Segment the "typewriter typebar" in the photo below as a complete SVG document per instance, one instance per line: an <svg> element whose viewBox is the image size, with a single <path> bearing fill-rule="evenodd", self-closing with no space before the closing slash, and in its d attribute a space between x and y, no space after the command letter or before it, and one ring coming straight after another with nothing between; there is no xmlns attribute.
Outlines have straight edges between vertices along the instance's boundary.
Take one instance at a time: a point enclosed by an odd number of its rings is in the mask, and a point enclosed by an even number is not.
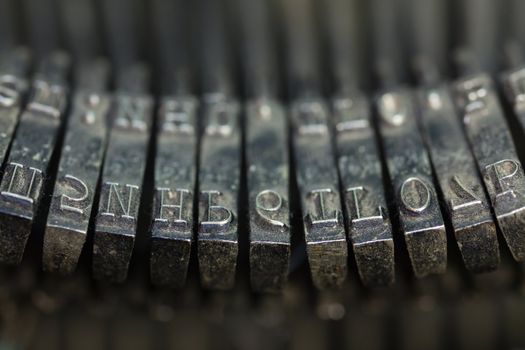
<svg viewBox="0 0 525 350"><path fill-rule="evenodd" d="M381 164L376 144L376 139L372 124L369 100L363 95L359 93L354 95L334 99L333 104L338 160L338 165L348 223L348 234L352 244L358 270L363 283L368 286L381 286L393 284L395 278L394 244L391 226L383 188Z"/></svg>
<svg viewBox="0 0 525 350"><path fill-rule="evenodd" d="M183 38L184 24L168 30L169 14L182 4L158 4L153 7L163 41L174 37L182 51L162 46L161 69L173 71L160 78L162 97L156 99L150 89L155 85L151 67L136 60L139 48L128 34L120 47L111 46L111 54L118 66L94 55L74 61L60 50L33 57L27 48L10 46L2 56L0 67L0 108L2 128L0 154L4 169L0 186L0 259L7 264L20 264L37 213L45 216L42 251L42 269L67 275L74 273L83 249L92 250L93 278L117 282L126 280L137 234L148 236L150 281L157 286L185 287L193 252L197 253L201 285L209 290L234 288L241 244L247 241L251 287L256 291L280 291L286 286L293 250L303 248L292 240L293 232L301 236L313 284L320 290L342 286L353 263L363 284L371 288L392 285L396 279L395 251L407 254L416 278L447 271L447 228L449 224L467 270L477 273L497 270L500 263L499 230L515 260L525 260L525 237L522 233L525 180L517 146L505 119L513 117L523 131L525 73L521 66L506 71L497 82L484 69L486 64L469 50L459 50L454 62L461 75L448 85L438 70L438 57L418 56L414 59L418 84L414 89L402 81L408 76L397 54L376 59L379 92L371 95L359 85L358 61L353 51L357 32L342 13L353 6L339 0L327 7L329 50L334 93L326 99L315 10L307 0L283 0L278 9L283 15L282 37L285 75L280 79L278 42L271 33L272 12L259 0L240 3L240 45L242 85L237 83L228 13L219 3L205 1L195 10L200 24L198 59L193 63L184 52L192 48ZM380 23L372 29L374 52L386 52L397 30L394 22L380 22L390 9L373 2L371 20ZM114 19L117 0L104 10L112 21L111 39L131 28L127 22ZM138 221L142 213L151 219L146 233L139 232ZM288 103L280 97L284 82L290 98ZM293 209L303 222L293 228ZM501 81L505 99L498 97L496 86ZM152 192L151 203L142 201L144 192ZM298 195L296 207L291 206L290 194ZM203 95L196 94L195 85L200 85ZM246 102L238 90L246 88ZM395 249L399 242L402 233L403 248ZM424 35L437 35L434 28Z"/></svg>
<svg viewBox="0 0 525 350"><path fill-rule="evenodd" d="M151 262L151 274L153 283L161 285L183 286L185 282L188 268L193 232L193 197L195 189L195 161L197 132L196 117L198 109L197 99L190 95L166 96L161 103L159 111L159 126L157 132L157 149L155 163L155 193L153 211ZM180 150L176 154L171 151L175 149Z"/></svg>
<svg viewBox="0 0 525 350"><path fill-rule="evenodd" d="M429 274L445 272L447 257L447 250L445 229L436 191L433 184L430 162L417 126L415 102L413 92L406 88L384 92L378 99L378 106L380 118L380 133L383 139L387 160L388 170L393 184L396 201L409 255L414 273L418 277L423 277Z"/></svg>
<svg viewBox="0 0 525 350"><path fill-rule="evenodd" d="M67 83L67 77L70 66L70 58L62 52L54 52L40 62L37 74L32 85L32 92L26 107L20 116L20 120L6 164L2 180L0 184L0 210L3 218L0 229L0 260L6 263L17 264L21 261L36 213L42 200L45 182L50 160L64 115L69 91Z"/></svg>
<svg viewBox="0 0 525 350"><path fill-rule="evenodd" d="M272 79L277 79L276 68L276 56L273 52L276 43L269 34L269 11L260 1L245 1L242 8L244 16L243 25L245 29L245 38L243 47L244 67L244 77L251 96L245 104L245 137L246 167L250 230L250 249L249 254L251 287L258 292L273 292L282 291L287 282L291 249L291 237L289 183L289 157L286 108L277 98L277 85Z"/></svg>
<svg viewBox="0 0 525 350"><path fill-rule="evenodd" d="M467 269L474 272L490 271L498 267L500 260L499 248L497 238L496 227L491 214L488 199L485 194L483 185L478 175L475 161L471 153L467 142L463 136L460 121L454 107L450 91L444 84L420 90L421 119L429 152L443 197L446 203L447 213L451 220L457 242Z"/></svg>
<svg viewBox="0 0 525 350"><path fill-rule="evenodd" d="M465 78L456 83L456 99L465 127L467 136L471 143L474 154L491 200L496 218L511 252L514 258L519 261L525 260L525 242L518 223L522 222L522 218L525 201L522 192L525 185L525 177L510 134L505 121L502 108L497 98L490 78L482 73L477 75ZM490 148L486 143L490 141Z"/></svg>
<svg viewBox="0 0 525 350"><path fill-rule="evenodd" d="M78 72L79 88L72 98L72 111L66 132L54 190L47 220L43 249L43 266L46 270L59 272L63 274L71 274L75 269L86 239L87 233L107 139L107 118L110 108L111 100L106 91L109 73L108 63L102 60L98 60L80 67Z"/></svg>
<svg viewBox="0 0 525 350"><path fill-rule="evenodd" d="M149 80L149 72L144 66L138 64L123 68L115 98L115 106L112 112L111 120L111 135L108 143L102 176L100 197L98 214L96 220L93 247L93 274L96 279L105 279L116 282L125 280L134 245L142 189L143 175L145 170L147 149L150 136L153 116L153 102L151 96L146 93Z"/></svg>

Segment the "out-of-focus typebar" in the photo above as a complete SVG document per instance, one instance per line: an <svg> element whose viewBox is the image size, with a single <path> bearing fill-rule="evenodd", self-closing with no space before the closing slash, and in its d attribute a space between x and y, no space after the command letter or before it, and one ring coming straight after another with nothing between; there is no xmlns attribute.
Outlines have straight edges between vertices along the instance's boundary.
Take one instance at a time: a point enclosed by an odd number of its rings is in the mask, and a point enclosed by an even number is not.
<svg viewBox="0 0 525 350"><path fill-rule="evenodd" d="M59 133L59 129L64 117L64 112L67 104L68 88L67 80L70 66L69 56L62 52L54 52L41 61L32 88L32 94L25 110L21 117L7 162L0 187L0 261L11 264L16 264L21 261L43 194L43 190L47 175L50 161Z"/></svg>
<svg viewBox="0 0 525 350"><path fill-rule="evenodd" d="M354 94L353 96L336 98L333 102L334 116L339 172L343 188L344 203L347 216L349 237L352 243L357 266L361 280L368 287L389 285L395 281L394 241L384 193L381 166L371 119L370 105L368 99L364 95Z"/></svg>
<svg viewBox="0 0 525 350"><path fill-rule="evenodd" d="M30 54L28 50L24 48L19 48L4 54L0 59L0 130L3 130L0 134L0 164L3 164L9 147L11 144L15 129L18 123L23 104L29 87L28 76L30 61Z"/></svg>

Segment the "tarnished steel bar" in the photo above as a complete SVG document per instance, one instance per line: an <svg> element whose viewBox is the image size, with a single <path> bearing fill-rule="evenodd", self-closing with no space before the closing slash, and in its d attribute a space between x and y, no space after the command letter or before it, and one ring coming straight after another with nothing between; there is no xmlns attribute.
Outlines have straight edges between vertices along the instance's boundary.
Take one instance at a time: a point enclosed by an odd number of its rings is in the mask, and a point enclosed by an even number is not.
<svg viewBox="0 0 525 350"><path fill-rule="evenodd" d="M191 72L186 33L188 21L184 19L186 6L184 1L167 2L163 0L156 0L153 5L158 23L156 25L157 31L160 68L159 72L162 76L163 95L158 112L158 123L156 132L155 183L151 237L150 276L153 284L180 288L185 285L194 231L194 203L196 179L198 129L197 120L199 103L196 97L192 95L190 78ZM174 13L178 21L172 21Z"/></svg>
<svg viewBox="0 0 525 350"><path fill-rule="evenodd" d="M73 95L72 109L67 128L57 175L47 220L43 251L43 270L58 272L62 274L69 274L74 271L86 239L96 190L105 152L107 135L107 119L111 104L111 99L107 92L107 86L109 79L109 66L105 60L95 60L90 63L86 63L79 67L77 92Z"/></svg>
<svg viewBox="0 0 525 350"><path fill-rule="evenodd" d="M284 0L287 45L288 45L287 67L289 71L290 89L293 96L290 108L292 122L293 152L301 201L304 231L310 270L314 285L319 289L340 287L346 279L348 269L347 265L348 251L342 211L336 162L332 145L329 125L330 111L321 94L319 60L317 48L318 43L315 37L312 2L305 0Z"/></svg>
<svg viewBox="0 0 525 350"><path fill-rule="evenodd" d="M447 241L443 218L441 213L437 195L433 182L431 165L421 136L418 129L414 95L411 90L402 87L385 91L378 98L379 127L388 169L392 183L399 215L402 230L415 276L419 278L432 274L444 273L447 265Z"/></svg>
<svg viewBox="0 0 525 350"><path fill-rule="evenodd" d="M153 119L153 99L147 92L149 80L149 70L141 64L135 64L122 69L117 92L114 97L114 108L111 112L111 133L108 143L102 178L101 191L95 227L93 250L93 274L96 279L114 282L123 282L126 278L137 232L137 223L146 161L147 151Z"/></svg>
<svg viewBox="0 0 525 350"><path fill-rule="evenodd" d="M69 57L61 52L55 52L41 61L32 88L32 94L19 122L0 186L0 261L11 264L16 264L20 262L43 194L43 189L47 174L50 161L59 132L59 128L64 118L64 112L67 104L68 88L67 78L70 65Z"/></svg>
<svg viewBox="0 0 525 350"><path fill-rule="evenodd" d="M228 41L224 13L220 1L206 0L203 12L203 33L202 72L202 83L205 93L202 106L202 131L200 151L200 161L198 183L199 187L198 230L198 257L201 283L205 288L218 289L230 289L234 286L237 265L238 245L238 209L241 157L240 104L233 96L229 57L227 53Z"/></svg>
<svg viewBox="0 0 525 350"><path fill-rule="evenodd" d="M343 190L343 195L347 220L349 237L352 243L357 266L361 279L366 286L382 286L391 284L395 281L394 241L383 186L381 164L376 143L376 137L373 129L370 103L364 95L354 94L350 97L339 97L334 99L333 104L335 129L338 160L338 167Z"/></svg>
<svg viewBox="0 0 525 350"><path fill-rule="evenodd" d="M287 280L291 245L290 211L289 198L289 162L286 111L276 97L276 61L274 43L271 37L269 11L267 4L264 0L255 0L247 1L241 0L243 15L244 40L243 44L244 72L244 79L250 93L246 108L246 159L249 202L250 236L250 277L252 288L257 291L271 292L281 290Z"/></svg>
<svg viewBox="0 0 525 350"><path fill-rule="evenodd" d="M454 105L450 89L445 83L439 83L421 88L418 92L418 99L421 112L421 123L427 147L445 204L463 260L467 269L473 272L483 272L495 270L499 264L500 258L496 227L490 209L490 203L486 195L482 181L479 177L475 160L471 152L456 111Z"/></svg>
<svg viewBox="0 0 525 350"><path fill-rule="evenodd" d="M525 178L522 166L517 154L504 113L491 79L487 74L479 73L463 77L454 83L454 97L469 141L477 162L478 168L481 173L495 213L498 224L514 258L519 261L525 260L525 237L522 226L525 219Z"/></svg>
<svg viewBox="0 0 525 350"><path fill-rule="evenodd" d="M17 48L14 51L4 54L0 60L0 130L2 130L0 134L0 164L4 163L10 145L23 108L24 100L30 86L28 80L28 74L30 62L30 55L28 50L24 48Z"/></svg>

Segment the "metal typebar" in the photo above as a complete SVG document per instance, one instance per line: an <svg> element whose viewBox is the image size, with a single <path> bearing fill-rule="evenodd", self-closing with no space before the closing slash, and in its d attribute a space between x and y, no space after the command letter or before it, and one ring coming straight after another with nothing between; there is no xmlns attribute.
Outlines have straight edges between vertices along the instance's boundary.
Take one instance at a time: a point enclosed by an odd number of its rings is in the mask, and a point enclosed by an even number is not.
<svg viewBox="0 0 525 350"><path fill-rule="evenodd" d="M67 128L56 180L47 220L43 251L43 266L45 270L68 274L72 273L75 269L86 239L91 216L93 211L93 203L103 162L107 139L107 120L111 104L111 99L107 92L109 77L109 64L102 59L82 64L78 69L78 88L73 97L72 110Z"/></svg>
<svg viewBox="0 0 525 350"><path fill-rule="evenodd" d="M102 46L101 34L102 34L97 22L97 14L95 4L93 0L58 0L60 8L59 12L65 44L72 54L73 58L76 62L83 62L88 64L97 58L101 53Z"/></svg>
<svg viewBox="0 0 525 350"><path fill-rule="evenodd" d="M400 4L402 0L392 0L388 1L376 0L371 0L368 5L369 7L369 26L370 37L373 54L373 69L375 74L383 86L389 86L396 85L399 81L403 81L406 76L406 72L403 66L404 62L405 41L400 40L401 34L401 21Z"/></svg>
<svg viewBox="0 0 525 350"><path fill-rule="evenodd" d="M378 98L379 127L388 169L392 183L402 230L415 276L419 278L432 274L445 273L447 262L447 239L443 220L436 191L433 184L431 165L417 126L416 111L413 92L407 88L395 88L382 93Z"/></svg>
<svg viewBox="0 0 525 350"><path fill-rule="evenodd" d="M18 23L17 22L14 9L14 2L11 0L0 0L0 54L4 54L6 51L10 50L17 45L18 37L16 29Z"/></svg>
<svg viewBox="0 0 525 350"><path fill-rule="evenodd" d="M521 163L517 155L516 150L506 119L491 78L482 72L462 76L454 85L454 99L465 128L467 136L476 159L479 171L483 178L498 224L514 258L519 261L525 260L525 237L522 230L522 223L525 218L525 177ZM467 61L460 65L460 71L472 71L471 66L475 64Z"/></svg>
<svg viewBox="0 0 525 350"><path fill-rule="evenodd" d="M448 22L449 2L438 0L402 0L406 3L407 15L406 25L404 28L406 32L409 45L409 54L410 63L415 69L419 77L423 77L427 82L431 80L435 82L441 79L441 74L448 74L449 69L448 54L448 50L450 27Z"/></svg>
<svg viewBox="0 0 525 350"><path fill-rule="evenodd" d="M509 70L504 72L501 77L505 95L511 106L521 128L521 133L525 132L525 66L521 63L520 65L513 67Z"/></svg>
<svg viewBox="0 0 525 350"><path fill-rule="evenodd" d="M61 35L58 18L58 8L55 0L20 0L23 6L25 23L29 42L31 48L38 59L42 59L54 51L62 48Z"/></svg>
<svg viewBox="0 0 525 350"><path fill-rule="evenodd" d="M249 98L246 104L246 161L249 202L250 234L250 276L252 288L257 291L278 291L282 289L287 280L291 245L290 210L289 199L289 162L286 111L277 99L276 74L275 43L271 36L269 9L266 0L240 0L244 33L243 43L244 77L249 94Z"/></svg>
<svg viewBox="0 0 525 350"><path fill-rule="evenodd" d="M67 104L68 88L67 78L70 65L69 56L61 52L54 52L41 61L32 88L32 94L20 120L7 162L0 187L0 261L11 264L17 264L21 261L27 240L30 234L33 223L43 195L44 183L47 177L50 160L59 134L59 128L64 118L64 112Z"/></svg>
<svg viewBox="0 0 525 350"><path fill-rule="evenodd" d="M293 98L290 108L293 131L293 150L302 209L305 237L311 275L315 286L319 289L324 289L341 286L346 278L348 252L342 212L337 170L328 124L330 117L330 110L321 95L319 62L313 25L312 1L304 0L283 0L285 14L287 55L287 68L289 72L290 88Z"/></svg>
<svg viewBox="0 0 525 350"><path fill-rule="evenodd" d="M161 89L164 93L180 95L185 95L191 92L195 84L194 79L195 73L193 69L190 69L190 64L194 56L191 45L194 32L192 30L193 20L195 16L188 16L188 13L192 13L194 7L190 2L183 0L151 0L152 28L152 35L156 45L154 51L156 58L155 62L158 66L157 73L161 73L155 78L160 81Z"/></svg>
<svg viewBox="0 0 525 350"><path fill-rule="evenodd" d="M199 190L198 257L201 283L205 288L218 289L229 289L234 286L238 251L238 206L241 158L241 132L239 123L240 107L239 103L233 96L228 47L227 32L223 2L215 0L203 0L202 23L202 49L201 56L202 86L204 90L202 120L202 129L198 186Z"/></svg>
<svg viewBox="0 0 525 350"><path fill-rule="evenodd" d="M191 93L189 79L190 67L188 57L188 47L184 32L186 22L176 24L176 28L168 27L172 14L168 9L173 10L181 21L184 13L183 1L172 3L161 0L156 2L156 10L161 18L167 17L163 25L159 25L159 30L171 30L172 36L161 41L160 45L173 46L175 50L166 49L161 54L161 73L165 78L164 89L165 94L161 101L159 111L159 123L156 134L155 177L155 195L154 199L150 266L152 282L157 285L166 285L179 288L185 285L194 230L194 203L196 172L196 162L198 131L197 126L198 101Z"/></svg>
<svg viewBox="0 0 525 350"><path fill-rule="evenodd" d="M397 4L400 0L388 2L389 7L381 8L381 1L374 1L376 37L378 49L382 49L380 59L383 73L380 77L381 90L376 99L378 118L377 122L384 154L400 223L399 231L403 234L414 274L418 278L433 274L445 273L447 263L447 238L436 189L433 184L432 169L417 122L417 111L414 92L403 84L403 77L407 76L409 66L402 58L403 48L407 45L406 36L401 35L402 31ZM388 52L388 46L395 45L402 48L397 52Z"/></svg>
<svg viewBox="0 0 525 350"><path fill-rule="evenodd" d="M349 22L343 26L344 20L353 9L346 0L334 0L328 5L330 14L326 21L342 24L334 27L330 33L334 48L332 54L334 61L332 65L335 71L333 73L337 88L332 101L333 121L338 167L346 216L346 224L349 238L352 244L358 271L363 284L370 287L393 284L395 277L394 244L391 225L388 213L383 185L383 179L375 132L373 127L370 101L366 97L359 89L355 36L351 35L354 30ZM345 74L338 73L349 71Z"/></svg>
<svg viewBox="0 0 525 350"><path fill-rule="evenodd" d="M501 40L502 28L501 24L504 18L502 15L503 4L497 1L487 0L463 0L456 3L462 5L461 12L461 28L462 40L461 45L471 50L476 57L477 64L485 71L493 73L499 68L501 56L500 54L503 41Z"/></svg>
<svg viewBox="0 0 525 350"><path fill-rule="evenodd" d="M4 54L0 60L0 130L2 130L0 137L0 164L4 164L10 146L14 135L28 90L30 86L28 82L29 68L31 60L30 54L28 50L24 48L16 48L15 50Z"/></svg>
<svg viewBox="0 0 525 350"><path fill-rule="evenodd" d="M149 84L149 71L143 64L134 64L121 69L114 101L114 108L111 112L111 136L108 143L102 178L100 198L95 226L93 249L93 274L96 279L114 282L123 282L126 278L137 232L137 222L148 147L153 119L153 98L147 93Z"/></svg>
<svg viewBox="0 0 525 350"><path fill-rule="evenodd" d="M492 217L489 200L486 195L482 181L478 175L477 166L468 144L460 121L454 106L451 90L445 82L423 82L423 86L417 91L420 113L420 121L426 144L445 204L446 214L450 219L455 237L465 265L468 270L474 272L483 272L495 270L499 265L500 257L496 226Z"/></svg>
<svg viewBox="0 0 525 350"><path fill-rule="evenodd" d="M138 0L106 0L97 2L100 4L102 15L104 35L108 45L107 49L112 62L115 67L125 67L135 64L136 60L140 53L144 31L140 19L141 10L140 8L141 2Z"/></svg>

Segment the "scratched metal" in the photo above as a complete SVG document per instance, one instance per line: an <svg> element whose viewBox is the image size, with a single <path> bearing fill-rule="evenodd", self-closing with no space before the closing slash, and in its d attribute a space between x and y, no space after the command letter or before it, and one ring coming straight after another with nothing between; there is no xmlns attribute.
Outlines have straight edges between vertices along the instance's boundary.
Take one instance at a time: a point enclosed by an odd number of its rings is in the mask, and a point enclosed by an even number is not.
<svg viewBox="0 0 525 350"><path fill-rule="evenodd" d="M376 144L376 137L373 129L369 102L363 95L355 94L350 97L337 97L333 102L334 118L339 172L342 185L345 210L347 216L348 232L353 248L359 274L364 285L370 287L386 286L393 283L395 278L394 245L391 226L387 208L383 186L381 164Z"/></svg>
<svg viewBox="0 0 525 350"><path fill-rule="evenodd" d="M495 213L498 224L514 258L519 261L525 260L525 236L523 232L523 226L525 222L525 177L501 106L491 79L488 75L481 73L462 78L454 84L454 95L469 141L477 162L478 168L481 173Z"/></svg>
<svg viewBox="0 0 525 350"><path fill-rule="evenodd" d="M198 255L201 283L205 288L220 289L230 289L234 286L238 247L238 197L240 173L241 151L241 133L239 125L239 119L240 107L237 101L213 94L209 99L204 101L203 112L203 134L201 140L199 179L199 212L198 241Z"/></svg>
<svg viewBox="0 0 525 350"><path fill-rule="evenodd" d="M21 261L27 240L43 194L43 187L47 174L49 163L55 144L66 106L68 91L67 78L70 62L68 56L61 52L54 52L45 58L39 66L32 88L32 94L26 107L21 116L0 186L0 261L10 264L17 264Z"/></svg>
<svg viewBox="0 0 525 350"><path fill-rule="evenodd" d="M114 282L121 282L125 280L134 245L137 227L137 222L150 133L153 119L153 98L146 93L149 79L146 67L139 65L131 65L123 69L118 91L115 96L115 107L112 113L112 126L111 133L108 143L102 178L101 191L95 228L93 251L93 274L96 279Z"/></svg>
<svg viewBox="0 0 525 350"><path fill-rule="evenodd" d="M29 85L27 81L30 61L30 57L29 53L26 49L18 48L0 58L0 153L0 165L3 164L23 107L23 99L27 92Z"/></svg>
<svg viewBox="0 0 525 350"><path fill-rule="evenodd" d="M382 137L387 166L393 186L402 229L415 277L419 278L432 274L444 273L447 265L447 241L443 218L441 213L436 191L433 184L431 165L420 134L417 125L414 96L410 90L402 87L382 93L378 99L379 125L380 133Z"/></svg>
<svg viewBox="0 0 525 350"><path fill-rule="evenodd" d="M198 239L198 258L201 284L204 288L215 289L230 289L234 286L238 251L238 208L241 156L240 104L233 96L233 83L231 71L232 66L229 55L229 39L226 20L227 17L221 2L213 0L204 0L202 9L201 54L201 83L204 93L202 115L202 121L199 176Z"/></svg>
<svg viewBox="0 0 525 350"><path fill-rule="evenodd" d="M246 158L250 235L250 278L252 289L258 292L276 292L282 290L287 280L291 247L290 236L289 179L289 153L287 119L285 108L276 99L277 82L275 44L269 28L271 21L270 7L265 0L248 0L240 2L242 30L243 35L242 50L243 76L248 96L245 106L246 130Z"/></svg>
<svg viewBox="0 0 525 350"><path fill-rule="evenodd" d="M456 113L450 91L446 84L436 84L419 89L418 94L419 105L421 112L421 123L425 140L446 207L463 260L467 269L473 272L483 272L495 270L499 266L500 258L496 227L490 209L490 204L485 192L482 181L478 175L476 164Z"/></svg>
<svg viewBox="0 0 525 350"><path fill-rule="evenodd" d="M78 91L74 94L71 113L67 128L56 180L47 220L43 249L43 269L64 274L71 274L75 269L87 236L87 232L93 206L93 200L101 170L106 143L107 131L107 118L111 103L109 95L105 92L108 80L108 66L106 61L95 61L80 67L80 78Z"/></svg>
<svg viewBox="0 0 525 350"><path fill-rule="evenodd" d="M274 292L282 289L287 279L290 251L290 214L288 194L288 180L289 176L287 132L285 112L282 106L274 100L256 99L247 103L247 122L246 149L249 202L250 232L250 275L252 288L257 291Z"/></svg>
<svg viewBox="0 0 525 350"><path fill-rule="evenodd" d="M193 201L195 188L197 135L196 116L198 104L197 100L191 96L171 96L163 99L159 113L159 126L157 132L157 143L155 163L155 189L150 266L152 283L159 285L165 285L180 288L185 284L193 235Z"/></svg>
<svg viewBox="0 0 525 350"><path fill-rule="evenodd" d="M315 27L315 8L311 0L283 0L283 17L287 69L289 77L289 93L293 96L289 111L292 122L292 135L293 155L300 198L309 267L314 286L320 290L341 287L347 276L348 251L339 191L337 168L330 135L328 107L322 97L322 80L318 32Z"/></svg>
<svg viewBox="0 0 525 350"><path fill-rule="evenodd" d="M292 102L291 109L291 115L293 123L293 136L294 156L297 174L297 178L301 199L308 258L313 282L318 289L324 289L341 286L346 278L348 253L340 199L337 169L328 126L329 111L327 106L321 99L311 98L299 98Z"/></svg>

